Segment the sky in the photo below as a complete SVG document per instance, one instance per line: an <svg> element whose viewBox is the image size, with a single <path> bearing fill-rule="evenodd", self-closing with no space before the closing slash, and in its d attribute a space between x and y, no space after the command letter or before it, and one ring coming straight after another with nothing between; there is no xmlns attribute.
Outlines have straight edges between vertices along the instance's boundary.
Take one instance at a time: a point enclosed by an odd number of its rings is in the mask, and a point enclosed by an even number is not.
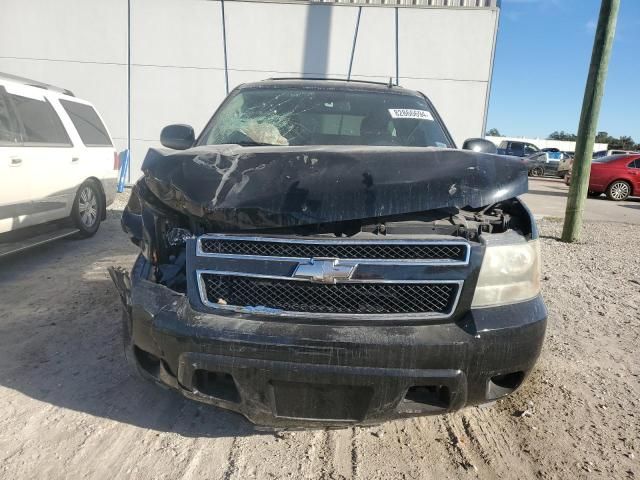
<svg viewBox="0 0 640 480"><path fill-rule="evenodd" d="M577 133L579 119L601 0L502 0L502 4L488 116L487 129L496 128L504 135L545 138L555 130ZM625 134L640 142L640 0L622 0L597 131L606 131L615 138Z"/></svg>

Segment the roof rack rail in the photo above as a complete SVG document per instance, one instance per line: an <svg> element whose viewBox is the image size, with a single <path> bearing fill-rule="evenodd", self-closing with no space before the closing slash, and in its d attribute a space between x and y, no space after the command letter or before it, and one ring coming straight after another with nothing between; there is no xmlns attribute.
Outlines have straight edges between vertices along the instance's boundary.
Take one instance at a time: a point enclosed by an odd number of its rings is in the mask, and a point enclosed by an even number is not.
<svg viewBox="0 0 640 480"><path fill-rule="evenodd" d="M317 81L321 80L332 81L348 82L353 83L362 83L380 85L388 87L400 87L396 84L391 85L387 82L372 81L366 80L361 80L342 78L318 77L272 77L267 79L271 81L290 80L302 80Z"/></svg>
<svg viewBox="0 0 640 480"><path fill-rule="evenodd" d="M11 81L38 88L54 91L63 94L71 96L75 96L72 91L59 87L31 79L10 74L2 72L0 72L0 80L2 79Z"/></svg>

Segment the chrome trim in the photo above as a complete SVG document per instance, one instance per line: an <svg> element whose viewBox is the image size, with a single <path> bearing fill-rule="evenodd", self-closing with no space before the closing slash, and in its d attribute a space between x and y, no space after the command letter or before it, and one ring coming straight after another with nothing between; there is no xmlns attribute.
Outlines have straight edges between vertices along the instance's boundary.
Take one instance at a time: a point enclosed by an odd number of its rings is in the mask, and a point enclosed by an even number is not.
<svg viewBox="0 0 640 480"><path fill-rule="evenodd" d="M342 281L337 281L336 284L347 283L400 284L454 284L458 286L455 298L448 313L425 312L417 313L386 313L382 314L368 313L353 314L349 313L324 313L287 311L273 308L256 306L255 307L230 305L222 305L210 302L207 297L206 288L202 275L206 274L236 276L312 283L305 279L282 276L256 274L241 272L234 272L214 270L204 270L198 269L196 273L199 294L201 302L206 306L210 308L241 313L256 314L289 317L323 318L352 320L358 318L370 317L377 320L398 319L446 319L451 317L457 308L464 282L463 280L393 280L361 279Z"/></svg>
<svg viewBox="0 0 640 480"><path fill-rule="evenodd" d="M397 239L383 240L344 240L306 239L251 236L239 236L216 234L207 234L198 237L196 245L196 256L205 257L256 260L302 262L309 262L312 258L319 259L332 259L336 257L289 257L254 255L211 253L203 252L201 243L203 239L238 241L269 242L276 243L291 243L317 245L321 244L330 245L362 245L366 244L377 245L457 245L465 247L466 252L464 260L436 259L431 260L425 259L376 259L340 258L340 260L362 264L378 265L383 264L400 264L446 266L463 266L469 264L471 248L468 242L458 240L448 241L418 240L401 240Z"/></svg>

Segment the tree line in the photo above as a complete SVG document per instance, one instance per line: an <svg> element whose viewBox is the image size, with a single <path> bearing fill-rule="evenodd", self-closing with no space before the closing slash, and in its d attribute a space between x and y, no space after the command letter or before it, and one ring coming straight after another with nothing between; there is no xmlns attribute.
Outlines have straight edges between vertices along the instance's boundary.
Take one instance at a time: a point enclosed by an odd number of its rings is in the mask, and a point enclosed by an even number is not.
<svg viewBox="0 0 640 480"><path fill-rule="evenodd" d="M595 141L597 143L605 143L609 145L608 149L633 150L640 151L640 143L636 143L632 137L628 136L613 137L605 131L601 131L596 134ZM577 141L577 135L563 131L555 131L548 135L547 139L550 140L573 141ZM491 136L502 136L498 129L492 128L486 132L486 135Z"/></svg>
<svg viewBox="0 0 640 480"><path fill-rule="evenodd" d="M596 134L595 141L597 143L603 143L608 144L608 149L633 150L640 150L640 143L636 143L632 137L628 136L613 137L605 131L601 131ZM547 138L550 140L562 140L577 141L577 135L561 131L553 131Z"/></svg>

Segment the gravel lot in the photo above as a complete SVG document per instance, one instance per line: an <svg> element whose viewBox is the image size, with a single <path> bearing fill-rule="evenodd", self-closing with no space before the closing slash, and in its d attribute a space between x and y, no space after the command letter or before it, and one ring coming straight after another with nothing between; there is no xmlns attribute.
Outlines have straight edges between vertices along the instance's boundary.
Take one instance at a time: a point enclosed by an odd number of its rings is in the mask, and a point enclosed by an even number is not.
<svg viewBox="0 0 640 480"><path fill-rule="evenodd" d="M258 432L240 416L195 403L132 377L125 363L120 340L120 303L106 272L107 265L130 266L137 252L119 229L118 212L112 212L96 237L87 241L66 240L0 263L0 478L108 478L175 479L320 478L324 479L531 478L638 478L640 474L640 356L637 351L640 338L640 256L638 252L639 225L586 223L581 245L567 245L556 241L562 225L545 220L541 223L544 276L543 288L550 315L547 340L536 371L518 393L489 407L467 409L451 415L390 422L377 427L287 432Z"/></svg>

